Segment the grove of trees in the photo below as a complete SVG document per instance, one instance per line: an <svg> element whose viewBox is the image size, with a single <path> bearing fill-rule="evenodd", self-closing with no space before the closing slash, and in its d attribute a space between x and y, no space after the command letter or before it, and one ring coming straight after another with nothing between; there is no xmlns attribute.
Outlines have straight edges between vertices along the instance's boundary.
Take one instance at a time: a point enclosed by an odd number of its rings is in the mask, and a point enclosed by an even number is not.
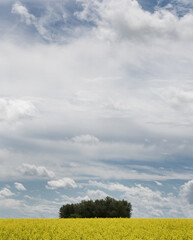
<svg viewBox="0 0 193 240"><path fill-rule="evenodd" d="M98 200L92 201L94 200L85 201L81 201L81 203L72 204L68 204L64 205L60 208L59 213L60 218L96 218L94 217L101 218L120 218L118 217L126 218L130 218L131 216L132 208L131 203L130 203L125 200L116 200L110 197L106 197L105 199Z"/></svg>

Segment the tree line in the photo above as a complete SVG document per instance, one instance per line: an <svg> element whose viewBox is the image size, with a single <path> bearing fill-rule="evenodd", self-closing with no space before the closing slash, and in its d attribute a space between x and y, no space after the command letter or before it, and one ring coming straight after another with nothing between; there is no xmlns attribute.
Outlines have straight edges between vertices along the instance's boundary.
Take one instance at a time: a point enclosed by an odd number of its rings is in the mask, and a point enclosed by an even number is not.
<svg viewBox="0 0 193 240"><path fill-rule="evenodd" d="M94 217L101 218L120 218L118 217L126 218L130 218L131 216L132 208L131 203L130 203L125 200L116 200L110 197L106 197L105 199L95 200L96 201L91 200L87 201L81 201L81 203L71 204L67 204L62 206L59 211L59 217L62 218L96 218Z"/></svg>

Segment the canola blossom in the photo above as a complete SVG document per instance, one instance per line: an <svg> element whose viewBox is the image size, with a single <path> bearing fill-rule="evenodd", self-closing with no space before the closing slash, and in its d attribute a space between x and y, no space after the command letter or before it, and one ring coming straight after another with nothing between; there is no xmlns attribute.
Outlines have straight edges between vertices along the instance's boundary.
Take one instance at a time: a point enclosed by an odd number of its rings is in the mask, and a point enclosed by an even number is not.
<svg viewBox="0 0 193 240"><path fill-rule="evenodd" d="M96 218L94 219L10 219L0 220L0 239L3 240L131 240L161 240L165 239L170 240L189 240L193 239L193 220L189 219L114 219L104 219Z"/></svg>

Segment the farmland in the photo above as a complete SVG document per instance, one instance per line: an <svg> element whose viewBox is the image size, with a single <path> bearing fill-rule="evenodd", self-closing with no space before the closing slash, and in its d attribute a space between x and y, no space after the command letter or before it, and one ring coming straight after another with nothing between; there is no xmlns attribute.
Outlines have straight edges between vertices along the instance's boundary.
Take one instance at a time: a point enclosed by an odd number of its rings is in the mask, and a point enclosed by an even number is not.
<svg viewBox="0 0 193 240"><path fill-rule="evenodd" d="M155 239L160 240L165 239L170 240L187 240L193 239L193 220L189 219L125 219L121 218L117 219L100 219L94 218L96 219L4 219L0 220L0 240L26 240L30 239L35 240L84 240L124 240L129 239L142 240L153 240Z"/></svg>

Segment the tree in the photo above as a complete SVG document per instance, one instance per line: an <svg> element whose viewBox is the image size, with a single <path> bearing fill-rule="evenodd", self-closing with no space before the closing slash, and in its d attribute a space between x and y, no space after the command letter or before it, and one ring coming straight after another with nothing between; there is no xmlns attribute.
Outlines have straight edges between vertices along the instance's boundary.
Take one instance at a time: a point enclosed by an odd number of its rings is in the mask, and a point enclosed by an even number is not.
<svg viewBox="0 0 193 240"><path fill-rule="evenodd" d="M106 197L105 199L98 200L92 201L94 200L85 201L81 201L81 203L72 204L68 204L64 205L60 208L59 213L60 218L77 218L75 217L82 218L95 218L93 217L102 218L115 218L119 217L126 218L130 218L131 216L132 208L131 203L130 203L125 200L116 200L110 197Z"/></svg>

